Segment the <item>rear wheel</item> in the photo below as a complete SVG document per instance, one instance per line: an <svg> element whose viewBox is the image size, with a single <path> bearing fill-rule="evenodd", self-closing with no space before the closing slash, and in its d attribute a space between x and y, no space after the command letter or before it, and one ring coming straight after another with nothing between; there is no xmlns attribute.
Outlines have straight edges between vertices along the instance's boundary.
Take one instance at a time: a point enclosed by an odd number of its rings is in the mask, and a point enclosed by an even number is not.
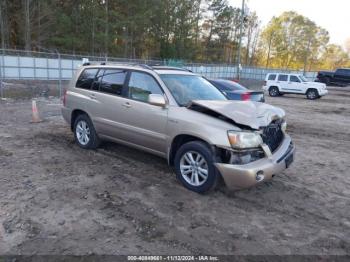
<svg viewBox="0 0 350 262"><path fill-rule="evenodd" d="M219 174L214 164L214 158L212 153L208 146L204 143L199 141L195 141L184 144L180 147L176 154L174 161L176 174L179 181L188 189L195 192L199 193L203 193L209 191L215 187L219 178Z"/></svg>
<svg viewBox="0 0 350 262"><path fill-rule="evenodd" d="M75 119L74 126L74 133L75 139L78 145L83 148L86 149L94 149L98 147L100 143L100 141L90 118L85 114L81 114Z"/></svg>
<svg viewBox="0 0 350 262"><path fill-rule="evenodd" d="M307 99L312 100L317 99L319 96L318 91L315 89L309 89L306 94Z"/></svg>
<svg viewBox="0 0 350 262"><path fill-rule="evenodd" d="M329 86L330 84L330 78L328 77L326 77L324 83L325 81L326 86Z"/></svg>
<svg viewBox="0 0 350 262"><path fill-rule="evenodd" d="M276 97L280 95L279 91L277 87L270 87L269 90L269 95L272 97Z"/></svg>

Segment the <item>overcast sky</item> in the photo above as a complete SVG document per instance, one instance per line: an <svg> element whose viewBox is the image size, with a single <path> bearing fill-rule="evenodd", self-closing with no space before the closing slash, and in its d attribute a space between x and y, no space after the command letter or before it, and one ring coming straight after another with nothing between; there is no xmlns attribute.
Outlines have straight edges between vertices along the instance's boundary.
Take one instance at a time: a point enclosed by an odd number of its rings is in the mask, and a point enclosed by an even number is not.
<svg viewBox="0 0 350 262"><path fill-rule="evenodd" d="M256 11L264 26L267 24L273 16L277 16L286 11L295 11L309 18L325 29L330 33L330 42L344 46L346 39L350 38L350 0L333 0L329 1L323 0L248 0L248 5L251 11ZM241 0L229 0L232 6L241 7Z"/></svg>

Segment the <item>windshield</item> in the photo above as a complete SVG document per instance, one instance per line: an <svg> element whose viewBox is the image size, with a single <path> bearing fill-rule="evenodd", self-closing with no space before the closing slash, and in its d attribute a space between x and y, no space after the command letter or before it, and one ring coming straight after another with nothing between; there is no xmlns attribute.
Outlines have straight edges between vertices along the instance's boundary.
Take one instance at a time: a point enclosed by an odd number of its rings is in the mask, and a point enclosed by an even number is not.
<svg viewBox="0 0 350 262"><path fill-rule="evenodd" d="M299 74L299 78L300 78L302 82L308 82L308 80L304 77L306 76L300 75Z"/></svg>
<svg viewBox="0 0 350 262"><path fill-rule="evenodd" d="M227 100L223 94L219 90L206 80L200 76L194 75L189 75L167 74L162 74L164 75L159 75L168 88L177 102L180 106L184 106L188 104L191 100Z"/></svg>

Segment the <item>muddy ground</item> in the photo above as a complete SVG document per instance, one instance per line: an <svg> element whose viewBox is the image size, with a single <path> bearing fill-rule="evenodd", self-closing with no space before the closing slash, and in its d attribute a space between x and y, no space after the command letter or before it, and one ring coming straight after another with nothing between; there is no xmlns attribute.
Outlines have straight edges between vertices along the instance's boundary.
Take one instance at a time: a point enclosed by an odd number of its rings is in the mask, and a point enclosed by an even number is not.
<svg viewBox="0 0 350 262"><path fill-rule="evenodd" d="M350 254L350 88L330 88L330 95L316 101L308 101L302 96L287 95L277 98L267 98L267 102L286 109L289 129L297 148L296 158L291 168L271 181L254 188L232 194L222 189L205 195L199 195L186 190L176 181L173 171L163 159L113 143L106 143L97 151L85 151L76 146L69 128L60 116L58 100L54 99L39 100L38 107L44 122L37 124L29 123L31 115L31 101L1 101L0 106L0 254L201 254Z"/></svg>

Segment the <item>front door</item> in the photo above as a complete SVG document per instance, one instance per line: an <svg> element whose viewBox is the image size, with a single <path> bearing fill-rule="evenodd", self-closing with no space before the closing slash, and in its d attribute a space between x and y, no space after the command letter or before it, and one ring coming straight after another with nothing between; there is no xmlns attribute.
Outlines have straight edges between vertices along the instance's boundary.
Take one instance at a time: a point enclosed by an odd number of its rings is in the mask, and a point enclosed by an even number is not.
<svg viewBox="0 0 350 262"><path fill-rule="evenodd" d="M290 75L289 78L288 87L291 91L289 92L300 93L305 93L305 88L298 76L294 75Z"/></svg>
<svg viewBox="0 0 350 262"><path fill-rule="evenodd" d="M160 86L153 76L144 72L132 71L131 70L128 85L128 97L123 105L123 122L128 130L127 138L129 142L160 154L166 154L167 151L166 146L167 137L166 133L168 110L167 108L148 104L148 96L151 94L164 94Z"/></svg>

